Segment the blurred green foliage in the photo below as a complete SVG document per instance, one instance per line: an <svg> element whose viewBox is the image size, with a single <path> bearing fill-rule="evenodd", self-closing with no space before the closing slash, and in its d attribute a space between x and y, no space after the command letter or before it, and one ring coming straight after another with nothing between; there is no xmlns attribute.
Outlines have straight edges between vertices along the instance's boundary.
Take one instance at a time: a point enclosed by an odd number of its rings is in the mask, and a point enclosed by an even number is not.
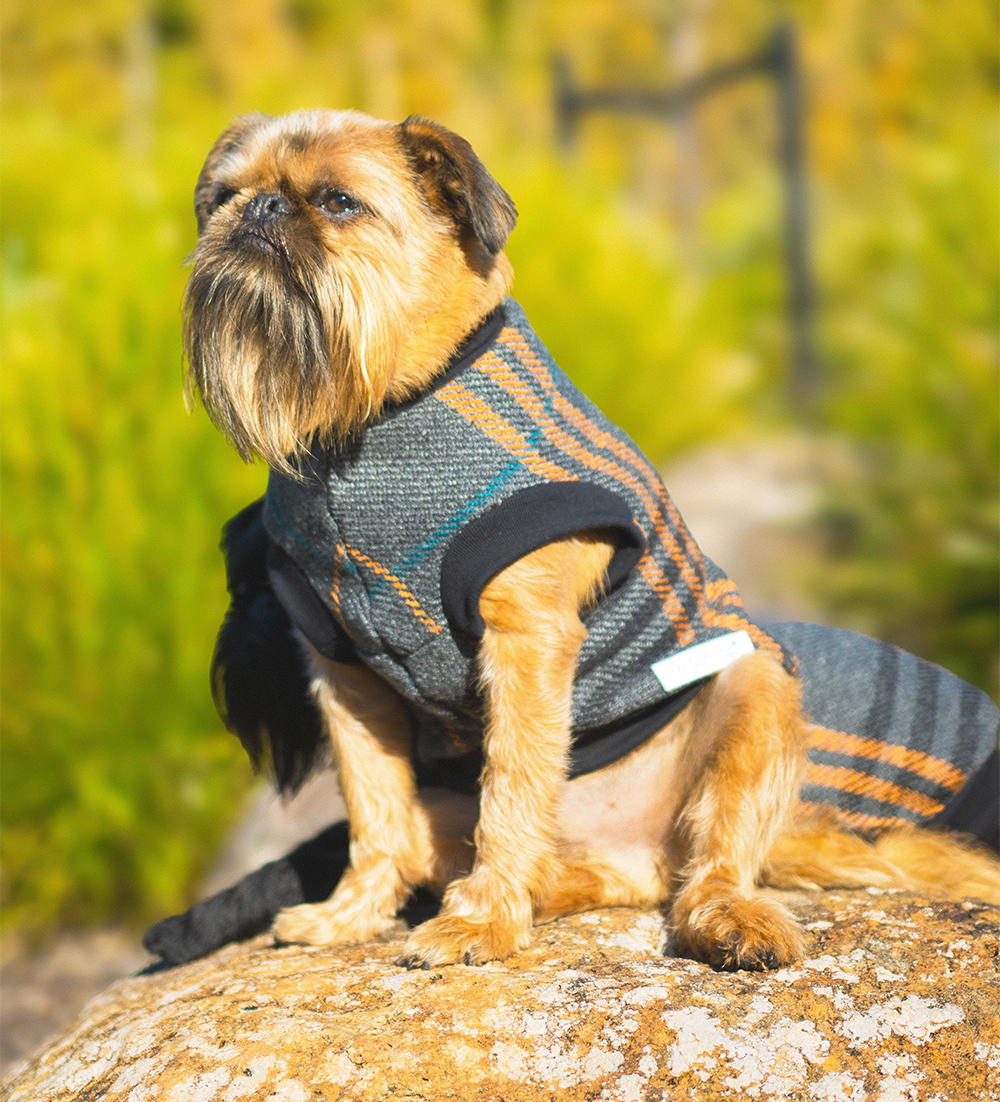
<svg viewBox="0 0 1000 1102"><path fill-rule="evenodd" d="M4 232L3 508L3 856L5 917L18 925L97 920L116 913L147 915L175 907L193 883L246 783L241 751L218 725L207 691L206 663L225 595L216 548L220 518L259 491L262 473L232 463L222 442L186 414L179 396L180 245L186 202L150 202L134 165L90 134L28 116L6 123L3 181Z"/></svg>
<svg viewBox="0 0 1000 1102"><path fill-rule="evenodd" d="M510 244L518 297L557 357L584 389L658 460L710 439L795 426L786 398L779 199L768 88L754 83L719 95L678 130L651 121L589 120L573 155L555 154L548 63L553 48L569 51L583 81L665 83L757 45L784 4L740 0L654 6L635 0L475 0L395 2L127 0L9 0L2 13L2 441L2 894L3 924L26 931L114 917L142 922L184 906L234 814L249 777L242 751L213 714L206 669L226 595L217 538L222 521L263 490L265 471L243 466L202 415L183 411L179 330L184 257L195 241L189 196L204 153L233 113L350 105L388 118L423 112L464 133L517 201L522 218ZM792 6L802 29L810 92L809 132L824 379L811 427L855 440L864 477L844 476L824 508L825 552L803 567L836 616L933 658L997 692L998 475L996 14L979 0L806 0Z"/></svg>
<svg viewBox="0 0 1000 1102"><path fill-rule="evenodd" d="M948 127L920 129L919 156L890 162L892 187L859 194L849 209L830 212L845 233L826 237L825 282L828 298L824 319L830 378L823 420L857 442L861 468L832 485L822 518L826 553L809 566L813 586L840 622L880 636L934 660L997 696L1000 587L998 464L1000 445L997 358L997 128L990 117L953 118Z"/></svg>

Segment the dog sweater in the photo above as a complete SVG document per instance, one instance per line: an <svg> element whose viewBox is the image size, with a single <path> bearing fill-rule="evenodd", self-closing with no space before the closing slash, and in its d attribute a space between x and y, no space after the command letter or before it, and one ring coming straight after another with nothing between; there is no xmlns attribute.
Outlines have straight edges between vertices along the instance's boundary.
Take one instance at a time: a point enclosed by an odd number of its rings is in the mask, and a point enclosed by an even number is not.
<svg viewBox="0 0 1000 1102"><path fill-rule="evenodd" d="M803 689L803 708L814 724L798 809L800 813L833 806L852 827L877 830L909 824L943 825L972 834L998 849L998 808L1000 804L1000 762L997 749L1000 712L987 694L942 668L889 644L849 631L805 623L766 624L768 632L797 657Z"/></svg>
<svg viewBox="0 0 1000 1102"><path fill-rule="evenodd" d="M481 590L496 573L542 545L596 527L612 533L616 545L605 593L584 618L587 633L578 661L572 697L571 777L602 767L641 743L684 707L719 666L705 667L699 643L718 649L742 642L769 651L794 673L792 654L749 619L732 581L698 549L650 462L624 432L608 420L558 368L514 300L507 299L468 339L441 376L415 398L387 410L354 441L336 448L314 447L297 478L271 471L263 520L273 545L270 566L275 591L298 627L320 652L336 660L361 660L394 688L406 703L415 722L417 763L445 774L463 762L466 781L482 737L482 711L474 652L485 628L478 608Z"/></svg>

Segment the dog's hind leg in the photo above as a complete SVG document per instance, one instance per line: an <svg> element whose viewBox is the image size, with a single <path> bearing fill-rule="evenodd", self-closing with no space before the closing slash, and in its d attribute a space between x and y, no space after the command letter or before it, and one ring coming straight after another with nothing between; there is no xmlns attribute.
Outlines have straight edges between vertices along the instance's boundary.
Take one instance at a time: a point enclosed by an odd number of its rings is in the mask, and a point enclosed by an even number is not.
<svg viewBox="0 0 1000 1102"><path fill-rule="evenodd" d="M338 665L314 653L315 695L331 739L350 824L350 864L327 902L289 907L278 914L272 930L278 941L325 945L366 941L389 928L413 886L433 880L435 858L429 818L418 801L410 756L410 725L393 691L363 666Z"/></svg>
<svg viewBox="0 0 1000 1102"><path fill-rule="evenodd" d="M892 887L928 892L951 899L979 898L995 905L1000 904L1000 863L995 852L965 835L955 834L938 828L904 827L890 829L869 840L845 828L832 808L798 821L774 842L762 871L762 883L779 888Z"/></svg>
<svg viewBox="0 0 1000 1102"><path fill-rule="evenodd" d="M798 788L808 740L808 726L799 709L799 684L771 657L758 652L738 660L715 677L691 706L699 712L690 736L693 752L704 739L707 751L692 781L670 847L671 866L679 880L671 911L674 934L683 949L717 967L757 969L781 966L801 956L802 935L791 915L779 903L755 895L755 885L775 838L785 825Z"/></svg>

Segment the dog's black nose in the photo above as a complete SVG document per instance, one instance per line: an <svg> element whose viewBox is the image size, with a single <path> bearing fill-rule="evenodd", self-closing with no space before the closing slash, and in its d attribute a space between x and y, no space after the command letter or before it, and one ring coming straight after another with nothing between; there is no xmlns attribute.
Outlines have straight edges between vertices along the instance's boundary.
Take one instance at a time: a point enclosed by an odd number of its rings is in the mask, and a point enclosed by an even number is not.
<svg viewBox="0 0 1000 1102"><path fill-rule="evenodd" d="M292 214L292 208L290 204L280 193L258 193L249 201L244 209L242 217L244 221L259 223L266 223L284 215Z"/></svg>

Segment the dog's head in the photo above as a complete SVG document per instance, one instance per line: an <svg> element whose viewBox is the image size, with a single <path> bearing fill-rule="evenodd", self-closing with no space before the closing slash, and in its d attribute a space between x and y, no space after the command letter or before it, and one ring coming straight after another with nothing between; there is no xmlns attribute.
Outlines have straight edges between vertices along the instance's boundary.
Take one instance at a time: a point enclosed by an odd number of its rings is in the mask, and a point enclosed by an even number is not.
<svg viewBox="0 0 1000 1102"><path fill-rule="evenodd" d="M386 404L418 391L446 362L451 352L510 288L511 270L502 250L516 219L514 204L461 137L428 120L413 116L397 126L353 112L313 111L278 117L255 114L237 119L211 149L194 191L199 237L185 300L184 342L188 366L188 394L196 390L214 421L247 460L255 455L286 471L317 436L327 444L356 432Z"/></svg>

